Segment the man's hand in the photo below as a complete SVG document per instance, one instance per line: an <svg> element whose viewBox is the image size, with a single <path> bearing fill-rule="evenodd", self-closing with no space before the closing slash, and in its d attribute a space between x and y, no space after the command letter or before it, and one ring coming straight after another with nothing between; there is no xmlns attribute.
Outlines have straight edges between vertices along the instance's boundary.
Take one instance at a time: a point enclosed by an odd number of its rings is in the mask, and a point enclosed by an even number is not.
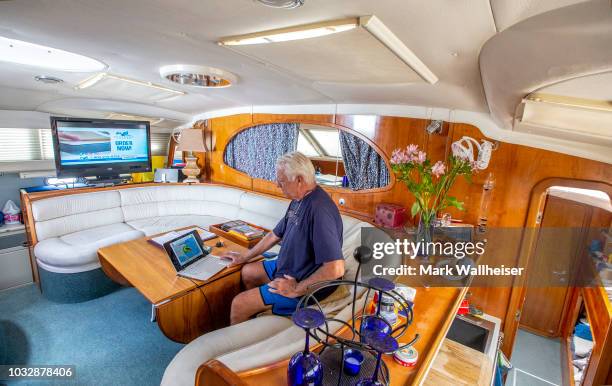
<svg viewBox="0 0 612 386"><path fill-rule="evenodd" d="M276 293L289 298L295 298L304 295L298 291L298 284L295 278L288 275L284 275L284 278L278 278L269 283L270 291L272 293Z"/></svg>
<svg viewBox="0 0 612 386"><path fill-rule="evenodd" d="M223 259L231 260L230 267L246 263L249 259L247 255L232 251L228 251L221 255L219 257Z"/></svg>

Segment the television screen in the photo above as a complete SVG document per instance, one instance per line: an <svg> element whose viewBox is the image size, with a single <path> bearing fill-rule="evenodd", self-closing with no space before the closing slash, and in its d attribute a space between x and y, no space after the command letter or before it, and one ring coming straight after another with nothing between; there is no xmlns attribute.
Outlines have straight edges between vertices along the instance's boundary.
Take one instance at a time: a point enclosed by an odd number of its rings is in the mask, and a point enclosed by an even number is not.
<svg viewBox="0 0 612 386"><path fill-rule="evenodd" d="M64 118L52 117L51 124L54 137L54 145L56 166L58 174L62 176L102 176L151 171L150 154L150 129L148 121L126 121L90 119Z"/></svg>

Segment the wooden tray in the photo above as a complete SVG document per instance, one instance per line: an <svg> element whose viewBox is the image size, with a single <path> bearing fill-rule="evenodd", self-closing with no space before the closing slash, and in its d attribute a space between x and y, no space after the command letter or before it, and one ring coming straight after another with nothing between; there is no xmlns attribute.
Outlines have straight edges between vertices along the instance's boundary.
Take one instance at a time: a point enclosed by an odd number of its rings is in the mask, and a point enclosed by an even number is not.
<svg viewBox="0 0 612 386"><path fill-rule="evenodd" d="M249 248L251 248L257 244L263 237L248 241L238 237L232 234L221 229L220 226L225 223L221 223L219 224L214 224L209 226L209 231L221 237L229 240L239 245ZM269 230L265 228L249 223L245 221L246 224L255 228L263 230L265 234L269 233Z"/></svg>

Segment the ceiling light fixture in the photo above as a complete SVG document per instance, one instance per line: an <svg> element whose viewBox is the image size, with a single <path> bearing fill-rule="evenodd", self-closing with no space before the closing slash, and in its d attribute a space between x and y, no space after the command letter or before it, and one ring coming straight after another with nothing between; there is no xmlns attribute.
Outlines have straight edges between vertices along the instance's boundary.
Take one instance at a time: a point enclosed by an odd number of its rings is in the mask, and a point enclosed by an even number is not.
<svg viewBox="0 0 612 386"><path fill-rule="evenodd" d="M373 16L364 16L359 18L359 24L374 36L400 59L415 71L423 79L431 84L434 84L438 82L438 78L401 40L383 23L377 17L372 15Z"/></svg>
<svg viewBox="0 0 612 386"><path fill-rule="evenodd" d="M157 89L179 95L184 95L187 93L185 92L173 89L157 84L150 82L142 81L121 76L107 73L99 73L82 81L74 87L76 90L85 89L93 86L97 83L104 79L112 79L146 87Z"/></svg>
<svg viewBox="0 0 612 386"><path fill-rule="evenodd" d="M107 68L107 65L95 59L78 54L45 46L4 37L0 37L0 61L18 64L71 72L90 72L101 71Z"/></svg>
<svg viewBox="0 0 612 386"><path fill-rule="evenodd" d="M164 66L160 67L160 73L161 77L171 82L187 86L206 88L226 88L236 83L238 78L233 74L221 69L206 66L177 64Z"/></svg>
<svg viewBox="0 0 612 386"><path fill-rule="evenodd" d="M43 75L39 75L34 77L35 80L46 84L56 84L61 83L64 81L61 79L56 77Z"/></svg>
<svg viewBox="0 0 612 386"><path fill-rule="evenodd" d="M301 6L304 4L305 0L256 0L258 1L264 5L275 8L293 9Z"/></svg>
<svg viewBox="0 0 612 386"><path fill-rule="evenodd" d="M263 44L275 43L319 37L351 30L361 27L367 31L414 71L424 80L432 84L438 83L438 77L376 16L372 15L310 24L265 31L229 37L221 39L218 44L222 46L233 46Z"/></svg>
<svg viewBox="0 0 612 386"><path fill-rule="evenodd" d="M229 37L221 39L218 44L222 46L248 45L273 43L313 38L351 30L359 26L359 18L350 18L348 19L336 20L284 28L271 30L249 34Z"/></svg>

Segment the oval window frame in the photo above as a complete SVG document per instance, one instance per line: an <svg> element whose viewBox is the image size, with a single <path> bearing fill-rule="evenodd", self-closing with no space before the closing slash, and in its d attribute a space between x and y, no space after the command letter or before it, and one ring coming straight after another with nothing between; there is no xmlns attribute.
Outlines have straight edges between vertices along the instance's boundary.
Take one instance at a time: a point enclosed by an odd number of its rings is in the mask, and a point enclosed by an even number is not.
<svg viewBox="0 0 612 386"><path fill-rule="evenodd" d="M382 157L389 172L389 182L386 186L377 188L360 190L352 190L346 187L328 186L321 187L331 192L357 194L367 194L387 192L392 190L397 182L390 163L390 156L385 153L382 149L366 136L359 132L348 127L329 122L324 122L316 120L298 119L282 119L278 120L254 121L252 123L240 126L236 131L229 136L222 150L221 159L223 166L244 177L254 180L261 181L275 185L275 182L251 176L226 164L225 161L225 152L228 145L237 135L253 127L269 124L284 123L293 123L315 125L334 128L351 134L359 138L365 142L376 151L378 155Z"/></svg>

